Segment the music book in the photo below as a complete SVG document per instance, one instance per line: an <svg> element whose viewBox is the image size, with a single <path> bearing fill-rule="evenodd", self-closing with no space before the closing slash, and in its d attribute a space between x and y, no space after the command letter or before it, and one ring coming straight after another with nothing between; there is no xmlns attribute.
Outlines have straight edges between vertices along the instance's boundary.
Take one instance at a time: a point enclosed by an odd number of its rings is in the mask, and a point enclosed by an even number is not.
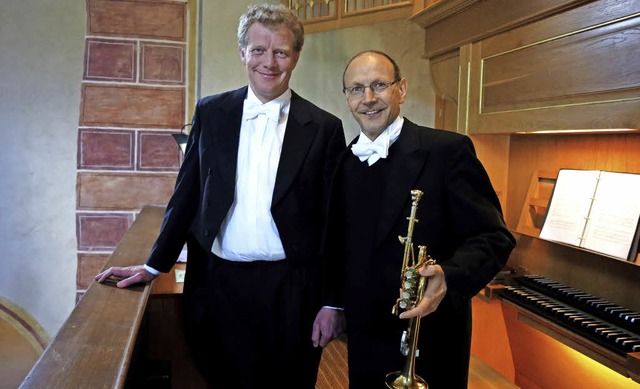
<svg viewBox="0 0 640 389"><path fill-rule="evenodd" d="M542 239L564 243L611 256L623 260L635 261L638 250L640 210L640 174L612 172L592 170L561 169L554 187L540 235Z"/></svg>

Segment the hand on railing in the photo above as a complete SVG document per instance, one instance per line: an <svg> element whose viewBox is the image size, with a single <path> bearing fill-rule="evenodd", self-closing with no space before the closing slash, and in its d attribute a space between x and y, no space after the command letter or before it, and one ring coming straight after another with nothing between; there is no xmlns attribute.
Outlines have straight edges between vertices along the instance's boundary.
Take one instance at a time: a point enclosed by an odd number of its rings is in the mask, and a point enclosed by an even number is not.
<svg viewBox="0 0 640 389"><path fill-rule="evenodd" d="M102 272L95 276L95 280L100 283L110 282L114 282L118 288L124 288L136 284L149 282L157 276L149 272L141 265L136 266L120 267L112 267Z"/></svg>

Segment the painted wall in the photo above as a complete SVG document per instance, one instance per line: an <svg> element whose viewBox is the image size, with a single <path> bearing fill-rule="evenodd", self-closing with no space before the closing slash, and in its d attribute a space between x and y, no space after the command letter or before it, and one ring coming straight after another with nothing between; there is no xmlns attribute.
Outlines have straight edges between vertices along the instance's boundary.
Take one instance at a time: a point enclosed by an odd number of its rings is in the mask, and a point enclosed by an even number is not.
<svg viewBox="0 0 640 389"><path fill-rule="evenodd" d="M75 0L1 0L0 5L0 140L4 150L0 153L0 248L3 269L0 273L0 296L26 309L53 337L74 307L76 295L76 202L77 140L86 15L84 2ZM292 86L298 93L342 118L349 141L359 132L347 109L341 91L341 76L347 61L353 54L365 49L384 49L396 59L409 83L409 96L402 108L403 115L418 123L432 125L434 116L434 96L429 79L426 61L420 58L424 36L421 29L409 21L392 21L375 25L307 35L302 56L292 80ZM198 95L203 96L245 85L247 81L236 43L237 19L253 1L239 0L225 3L223 7L215 0L202 0L202 38L200 56Z"/></svg>
<svg viewBox="0 0 640 389"><path fill-rule="evenodd" d="M0 5L0 144L0 247L2 267L0 274L0 295L25 309L39 322L50 335L55 334L73 308L76 297L76 263L75 200L76 162L80 83L82 77L85 21L85 2L74 0L1 0Z"/></svg>

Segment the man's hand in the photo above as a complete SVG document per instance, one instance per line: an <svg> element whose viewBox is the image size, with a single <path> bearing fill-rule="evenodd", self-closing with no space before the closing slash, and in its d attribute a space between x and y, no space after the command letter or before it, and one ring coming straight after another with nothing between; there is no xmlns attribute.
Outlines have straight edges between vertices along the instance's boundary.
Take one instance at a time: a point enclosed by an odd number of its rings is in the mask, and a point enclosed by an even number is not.
<svg viewBox="0 0 640 389"><path fill-rule="evenodd" d="M402 319L406 319L419 316L423 317L435 311L446 294L447 288L443 269L438 265L429 265L419 269L420 276L427 277L427 286L422 298L415 307L409 310L403 312L398 316Z"/></svg>
<svg viewBox="0 0 640 389"><path fill-rule="evenodd" d="M151 282L156 276L144 269L144 266L138 265L139 266L119 267L112 267L102 272L95 276L95 280L102 283L113 277L121 280L115 284L119 288L124 288L134 284Z"/></svg>
<svg viewBox="0 0 640 389"><path fill-rule="evenodd" d="M312 336L312 340L314 347L320 346L324 348L331 340L339 336L344 331L345 325L345 320L343 312L340 310L323 307L318 313L314 321Z"/></svg>

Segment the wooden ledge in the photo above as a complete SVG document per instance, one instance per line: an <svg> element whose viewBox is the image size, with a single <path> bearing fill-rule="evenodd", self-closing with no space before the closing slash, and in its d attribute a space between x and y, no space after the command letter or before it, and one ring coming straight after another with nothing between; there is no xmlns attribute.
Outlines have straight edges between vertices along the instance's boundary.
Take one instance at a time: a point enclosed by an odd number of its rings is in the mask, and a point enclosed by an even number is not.
<svg viewBox="0 0 640 389"><path fill-rule="evenodd" d="M120 290L115 285L101 284L94 282L76 306L62 327L22 383L20 388L120 388L124 387L135 343L151 289L151 285L142 285ZM105 267L143 264L159 231L164 211L163 207L148 206L143 209L110 258Z"/></svg>

